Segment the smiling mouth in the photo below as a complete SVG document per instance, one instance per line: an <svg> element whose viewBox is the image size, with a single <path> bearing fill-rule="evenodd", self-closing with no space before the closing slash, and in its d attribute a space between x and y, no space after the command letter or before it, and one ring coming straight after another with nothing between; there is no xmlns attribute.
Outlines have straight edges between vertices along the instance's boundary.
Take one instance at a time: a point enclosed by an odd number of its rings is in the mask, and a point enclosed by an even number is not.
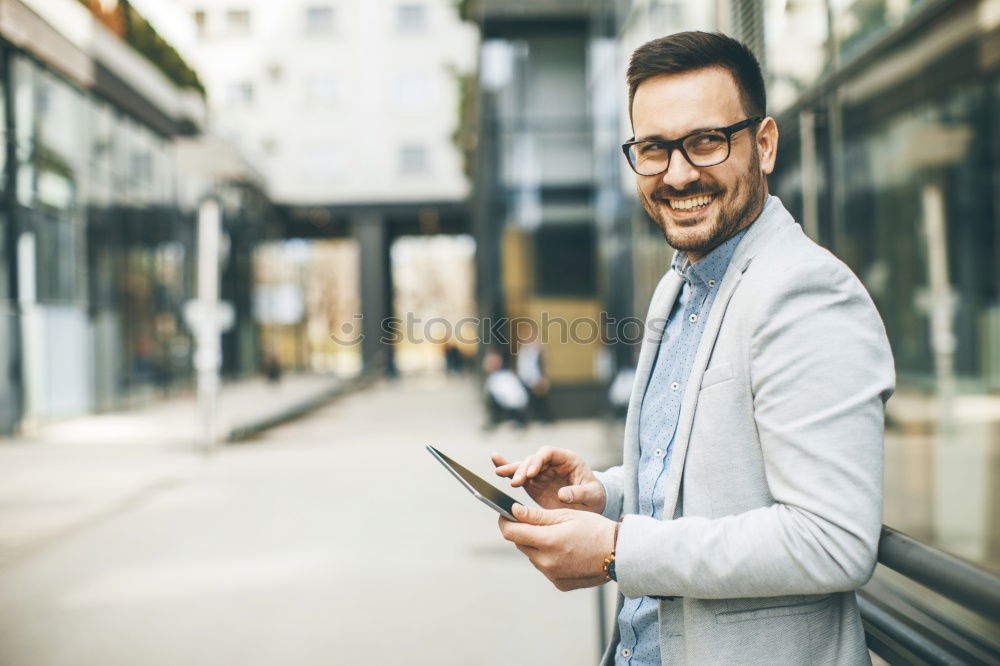
<svg viewBox="0 0 1000 666"><path fill-rule="evenodd" d="M715 193L708 195L702 195L685 198L666 198L664 199L672 210L683 211L696 211L706 208L716 197Z"/></svg>

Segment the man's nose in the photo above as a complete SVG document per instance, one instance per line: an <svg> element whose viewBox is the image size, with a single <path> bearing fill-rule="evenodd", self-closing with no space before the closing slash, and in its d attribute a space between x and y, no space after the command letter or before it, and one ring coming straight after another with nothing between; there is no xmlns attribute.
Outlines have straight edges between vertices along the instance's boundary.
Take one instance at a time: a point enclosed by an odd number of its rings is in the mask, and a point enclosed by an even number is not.
<svg viewBox="0 0 1000 666"><path fill-rule="evenodd" d="M676 190L683 190L686 186L699 179L701 174L697 168L692 166L681 152L679 148L675 148L670 157L668 168L662 175L662 182L672 187Z"/></svg>

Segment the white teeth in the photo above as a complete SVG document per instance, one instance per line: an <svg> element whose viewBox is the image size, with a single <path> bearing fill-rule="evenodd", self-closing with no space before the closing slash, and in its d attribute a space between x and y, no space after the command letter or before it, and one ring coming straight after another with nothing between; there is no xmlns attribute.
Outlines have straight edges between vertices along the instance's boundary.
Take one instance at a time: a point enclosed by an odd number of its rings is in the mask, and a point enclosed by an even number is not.
<svg viewBox="0 0 1000 666"><path fill-rule="evenodd" d="M676 210L688 210L704 206L708 204L713 199L714 195L705 195L686 199L670 199L668 200L671 207Z"/></svg>

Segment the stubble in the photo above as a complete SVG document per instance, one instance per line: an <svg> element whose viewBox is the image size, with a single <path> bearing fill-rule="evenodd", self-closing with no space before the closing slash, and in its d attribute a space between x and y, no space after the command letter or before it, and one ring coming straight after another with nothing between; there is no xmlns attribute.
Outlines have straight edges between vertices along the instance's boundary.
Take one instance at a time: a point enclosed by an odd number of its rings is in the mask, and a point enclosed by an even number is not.
<svg viewBox="0 0 1000 666"><path fill-rule="evenodd" d="M759 213L766 197L765 181L760 169L760 161L756 150L752 150L748 169L735 184L731 192L726 192L728 203L723 203L714 222L702 229L703 222L694 225L694 229L679 228L671 223L664 198L668 196L685 197L708 193L717 193L719 189L699 180L680 192L668 186L662 185L653 192L654 203L640 191L640 199L643 206L652 219L661 229L668 244L675 249L703 256L750 224Z"/></svg>

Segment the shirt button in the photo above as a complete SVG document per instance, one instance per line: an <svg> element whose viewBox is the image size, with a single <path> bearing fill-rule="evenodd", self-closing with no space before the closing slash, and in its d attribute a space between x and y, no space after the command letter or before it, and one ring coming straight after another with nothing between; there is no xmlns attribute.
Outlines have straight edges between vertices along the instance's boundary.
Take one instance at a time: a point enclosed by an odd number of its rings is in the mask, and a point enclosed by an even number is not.
<svg viewBox="0 0 1000 666"><path fill-rule="evenodd" d="M689 315L689 321L693 323L697 321L698 318L697 315L692 313L693 314Z"/></svg>
<svg viewBox="0 0 1000 666"><path fill-rule="evenodd" d="M659 457L663 455L663 450L659 448L658 448L654 450L654 456Z"/></svg>
<svg viewBox="0 0 1000 666"><path fill-rule="evenodd" d="M676 391L677 391L679 387L679 383L677 382L673 382L670 386L671 390Z"/></svg>
<svg viewBox="0 0 1000 666"><path fill-rule="evenodd" d="M631 656L632 652L633 651L629 648L624 648L623 647L622 652L623 657L627 658Z"/></svg>
<svg viewBox="0 0 1000 666"><path fill-rule="evenodd" d="M709 287L714 287L716 283L716 281L714 280L709 280L708 283Z"/></svg>

